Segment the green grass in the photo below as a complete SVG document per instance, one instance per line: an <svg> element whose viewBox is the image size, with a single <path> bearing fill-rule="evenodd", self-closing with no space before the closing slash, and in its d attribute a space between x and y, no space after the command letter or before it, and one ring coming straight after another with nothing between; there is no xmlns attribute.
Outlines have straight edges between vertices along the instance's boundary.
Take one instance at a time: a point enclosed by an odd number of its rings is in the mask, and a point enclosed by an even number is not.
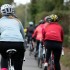
<svg viewBox="0 0 70 70"><path fill-rule="evenodd" d="M70 69L70 50L65 48L65 55L61 57L61 62L65 67L69 67Z"/></svg>

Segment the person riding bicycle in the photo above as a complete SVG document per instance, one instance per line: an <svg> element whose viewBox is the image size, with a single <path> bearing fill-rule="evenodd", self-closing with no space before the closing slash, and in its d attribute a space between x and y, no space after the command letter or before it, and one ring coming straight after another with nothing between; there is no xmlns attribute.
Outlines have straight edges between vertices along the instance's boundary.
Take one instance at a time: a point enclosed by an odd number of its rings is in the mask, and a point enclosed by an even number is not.
<svg viewBox="0 0 70 70"><path fill-rule="evenodd" d="M48 62L51 55L51 52L53 52L54 58L54 62L55 70L61 70L60 65L60 59L62 48L63 39L64 33L63 29L59 23L58 20L58 16L54 14L52 14L51 16L50 14L51 22L49 22L48 26L45 28L44 37L45 44L44 44L47 50L46 55L46 61L44 65L44 67L45 65L44 70L47 70Z"/></svg>
<svg viewBox="0 0 70 70"><path fill-rule="evenodd" d="M6 52L6 50L11 49L16 49L17 51L14 55L13 57L12 55L13 63L14 61L14 66L15 70L22 70L22 67L24 55L25 50L24 47L24 32L23 31L24 29L21 22L16 18L13 16L13 9L11 5L9 4L5 4L1 6L1 11L0 9L2 16L2 18L0 20L0 34L1 32L0 39L0 52L2 57L1 62L1 70L8 70L8 61L7 57L8 59L7 55L8 56Z"/></svg>
<svg viewBox="0 0 70 70"><path fill-rule="evenodd" d="M43 28L45 29L49 23L51 19L50 20L50 16L46 16L44 19L44 24L43 25L44 27Z"/></svg>
<svg viewBox="0 0 70 70"><path fill-rule="evenodd" d="M35 57L37 57L39 47L39 43L42 42L43 38L43 25L44 21L42 20L40 20L39 23L40 24L36 27L32 36L33 39L36 39L37 46L36 47L36 52Z"/></svg>
<svg viewBox="0 0 70 70"><path fill-rule="evenodd" d="M34 26L33 22L29 22L29 28L28 26L27 31L28 43L32 40L32 35L34 31Z"/></svg>

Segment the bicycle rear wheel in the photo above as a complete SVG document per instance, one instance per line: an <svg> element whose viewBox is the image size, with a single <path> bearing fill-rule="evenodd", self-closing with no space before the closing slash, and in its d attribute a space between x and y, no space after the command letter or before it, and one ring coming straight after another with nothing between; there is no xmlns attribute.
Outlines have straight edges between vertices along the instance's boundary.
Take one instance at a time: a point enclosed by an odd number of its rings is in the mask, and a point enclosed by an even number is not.
<svg viewBox="0 0 70 70"><path fill-rule="evenodd" d="M15 70L14 65L12 65L11 60L11 58L8 63L8 70Z"/></svg>
<svg viewBox="0 0 70 70"><path fill-rule="evenodd" d="M54 62L51 57L49 60L48 66L48 70L55 70L54 67Z"/></svg>
<svg viewBox="0 0 70 70"><path fill-rule="evenodd" d="M8 70L15 70L14 67L15 66L12 66L8 67Z"/></svg>
<svg viewBox="0 0 70 70"><path fill-rule="evenodd" d="M32 42L30 40L29 49L29 54L31 57L32 51Z"/></svg>

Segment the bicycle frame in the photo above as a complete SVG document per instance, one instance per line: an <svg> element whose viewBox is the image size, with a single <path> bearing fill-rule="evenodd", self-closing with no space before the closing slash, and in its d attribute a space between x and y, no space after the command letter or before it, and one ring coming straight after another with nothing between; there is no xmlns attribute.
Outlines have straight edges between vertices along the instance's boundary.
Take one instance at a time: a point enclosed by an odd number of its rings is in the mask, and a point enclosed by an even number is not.
<svg viewBox="0 0 70 70"><path fill-rule="evenodd" d="M40 64L41 69L42 67L42 60L43 54L43 50L41 42L39 44L38 55L38 67Z"/></svg>
<svg viewBox="0 0 70 70"><path fill-rule="evenodd" d="M48 69L51 70L55 70L54 65L54 56L52 51L51 56L48 63Z"/></svg>
<svg viewBox="0 0 70 70"><path fill-rule="evenodd" d="M12 67L11 58L9 58L8 65L8 70L15 70L14 67L13 65Z"/></svg>
<svg viewBox="0 0 70 70"><path fill-rule="evenodd" d="M31 55L33 47L32 46L32 41L30 41L29 50L30 51L29 55Z"/></svg>

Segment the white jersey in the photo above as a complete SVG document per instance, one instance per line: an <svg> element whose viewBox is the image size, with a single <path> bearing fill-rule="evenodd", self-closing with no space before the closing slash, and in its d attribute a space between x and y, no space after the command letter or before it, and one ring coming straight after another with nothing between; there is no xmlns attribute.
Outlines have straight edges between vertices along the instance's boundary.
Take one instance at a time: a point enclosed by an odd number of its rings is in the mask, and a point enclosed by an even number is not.
<svg viewBox="0 0 70 70"><path fill-rule="evenodd" d="M10 19L12 18L5 17L2 17L0 20L0 33L1 33L0 37L0 41L10 41L15 42L13 41L18 42L24 42L24 32L23 27L20 21L18 21L14 18Z"/></svg>

